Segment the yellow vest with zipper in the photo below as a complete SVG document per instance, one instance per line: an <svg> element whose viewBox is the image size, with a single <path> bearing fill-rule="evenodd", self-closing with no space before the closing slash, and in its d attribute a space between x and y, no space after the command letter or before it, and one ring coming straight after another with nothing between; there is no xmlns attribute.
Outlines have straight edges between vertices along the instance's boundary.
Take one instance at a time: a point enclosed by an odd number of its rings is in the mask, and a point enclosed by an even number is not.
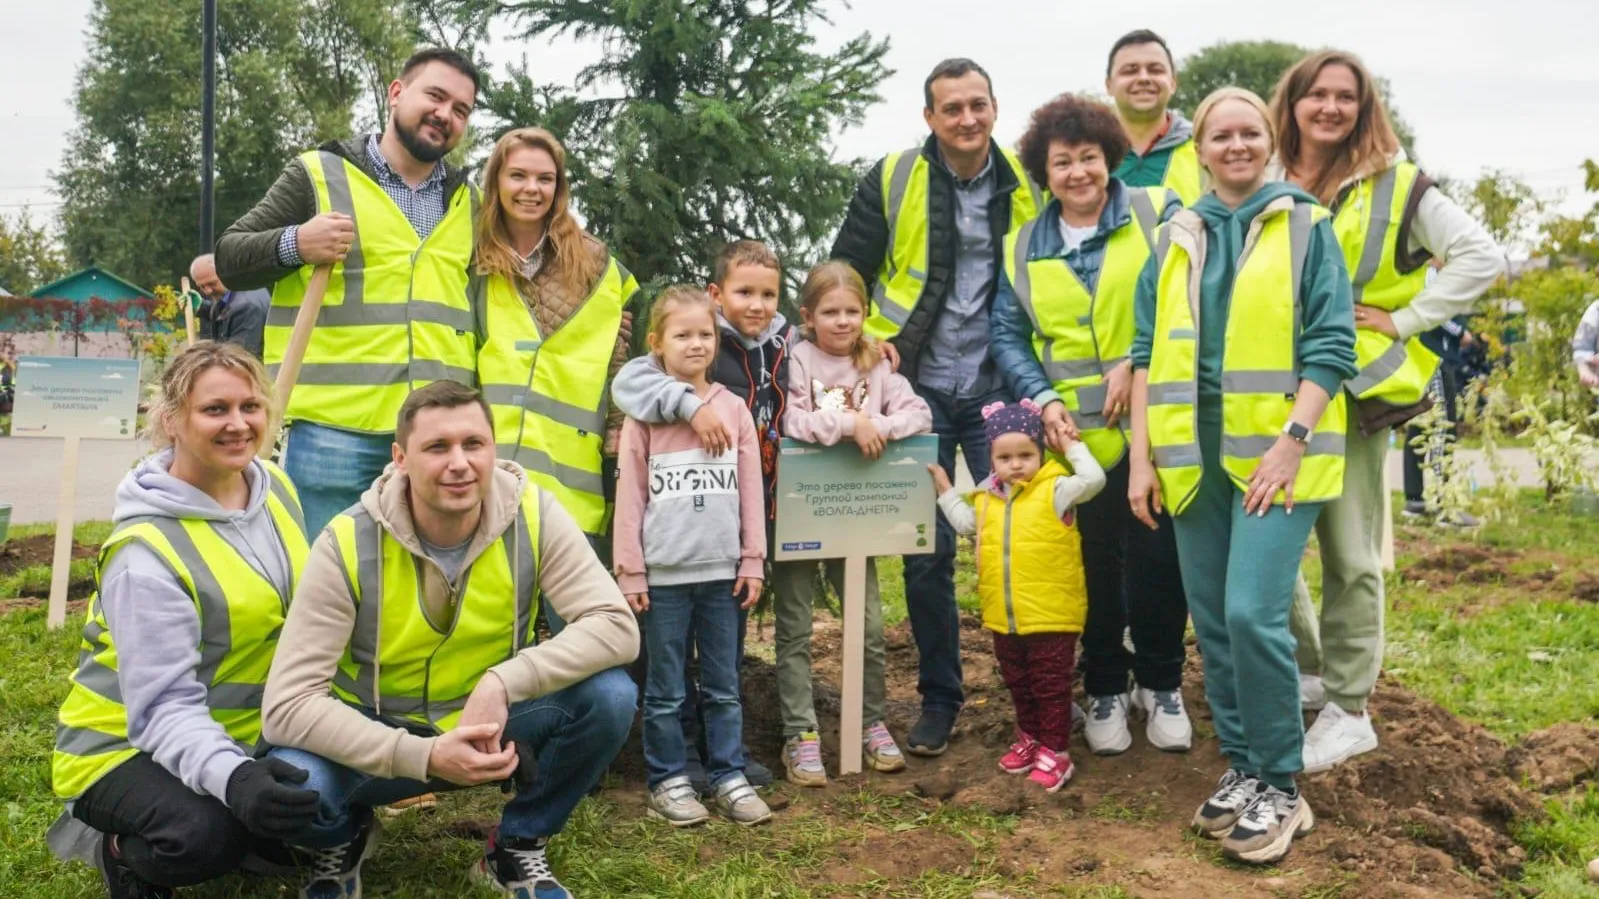
<svg viewBox="0 0 1599 899"><path fill-rule="evenodd" d="M476 190L467 184L454 192L445 215L426 240L421 240L398 206L356 165L329 151L310 151L300 156L315 189L318 213L340 212L356 221L356 238L343 262L335 264L285 417L370 434L393 433L402 403L412 390L443 379L473 385L476 342L467 291L469 262L473 251ZM280 366L314 267L307 265L276 282L264 336L264 358L274 378Z"/></svg>
<svg viewBox="0 0 1599 899"><path fill-rule="evenodd" d="M102 571L121 548L136 541L160 557L194 602L201 626L200 663L195 675L207 688L206 703L211 715L247 752L260 738L262 694L292 590L309 552L298 494L282 471L265 462L269 475L268 510L285 550L291 577L289 593L282 593L219 533L219 524L205 520L146 517L123 520L101 547L97 571ZM79 661L68 696L59 710L52 764L52 785L57 797L74 800L106 774L138 753L129 740L127 713L118 676L116 643L97 595L92 599L82 635Z"/></svg>
<svg viewBox="0 0 1599 899"><path fill-rule="evenodd" d="M356 608L356 622L333 679L332 692L347 703L442 734L456 726L469 694L487 671L536 641L535 625L538 597L539 489L529 482L524 488L515 524L464 569L452 589L453 621L434 623L425 615L419 566L436 564L413 554L358 505L329 523Z"/></svg>
<svg viewBox="0 0 1599 899"><path fill-rule="evenodd" d="M1104 374L1126 360L1134 335L1134 296L1138 277L1151 251L1152 234L1159 223L1159 211L1166 202L1167 188L1128 188L1133 219L1112 234L1106 244L1095 291L1091 294L1063 257L1028 260L1028 250L1036 227L1057 227L1057 223L1034 219L1006 237L1003 262L1018 303L1033 325L1033 350L1096 460L1107 470L1120 463L1128 445L1122 426L1109 426L1103 413L1107 394Z"/></svg>
<svg viewBox="0 0 1599 899"><path fill-rule="evenodd" d="M1161 186L1176 192L1185 207L1190 207L1200 199L1205 189L1204 173L1199 162L1195 141L1191 138L1173 149L1168 159L1168 166Z"/></svg>
<svg viewBox="0 0 1599 899"><path fill-rule="evenodd" d="M883 213L887 222L887 248L882 268L873 287L872 310L864 324L865 333L887 341L897 335L921 299L931 254L929 211L931 173L930 164L920 146L887 156L882 166ZM1037 186L1031 183L1014 151L1000 148L1001 161L1012 171L1019 185L1011 195L1009 233L1037 216L1042 204Z"/></svg>
<svg viewBox="0 0 1599 899"><path fill-rule="evenodd" d="M602 473L602 455L606 426L608 374L625 307L639 287L632 275L613 257L583 305L554 333L541 336L534 313L511 280L495 275L482 280L485 337L476 362L483 392L492 409L498 457L520 463L531 481L554 496L587 534L603 535L609 518Z"/></svg>
<svg viewBox="0 0 1599 899"><path fill-rule="evenodd" d="M1333 229L1342 248L1354 288L1354 302L1392 311L1407 307L1426 284L1426 265L1402 274L1398 268L1399 257L1409 249L1400 246L1402 223L1421 172L1414 164L1403 162L1375 176L1358 182L1343 196L1333 219ZM1441 359L1422 344L1418 335L1399 342L1377 331L1357 327L1355 351L1359 373L1344 385L1351 394L1360 399L1376 398L1399 407L1419 403Z"/></svg>
<svg viewBox="0 0 1599 899"><path fill-rule="evenodd" d="M1064 523L1054 510L1055 481L1068 474L1059 462L1049 458L1028 483L1010 489L1010 495L1004 499L985 489L971 494L978 518L978 586L983 627L1000 634L1081 633L1086 619L1087 605L1086 583L1077 527Z"/></svg>
<svg viewBox="0 0 1599 899"><path fill-rule="evenodd" d="M1286 424L1300 385L1298 347L1300 283L1312 228L1329 213L1319 206L1278 200L1254 220L1231 288L1222 371L1222 466L1241 491ZM1168 224L1161 229L1156 251L1159 266L1156 313L1148 378L1146 420L1165 507L1175 516L1182 513L1198 491L1202 470L1197 414L1199 327L1195 317L1204 249L1186 246L1192 237ZM1346 406L1341 390L1330 402L1315 429L1292 486L1295 502L1325 502L1342 494ZM1280 490L1272 501L1281 505L1286 495Z"/></svg>

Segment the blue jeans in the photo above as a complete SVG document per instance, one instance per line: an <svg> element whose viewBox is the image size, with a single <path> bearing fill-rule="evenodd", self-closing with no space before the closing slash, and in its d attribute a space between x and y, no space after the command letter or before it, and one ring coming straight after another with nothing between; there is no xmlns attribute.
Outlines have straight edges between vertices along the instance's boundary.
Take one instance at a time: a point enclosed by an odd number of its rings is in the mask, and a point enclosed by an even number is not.
<svg viewBox="0 0 1599 899"><path fill-rule="evenodd" d="M504 808L498 832L508 838L548 837L559 833L581 799L593 788L626 741L636 707L638 691L624 669L613 668L543 697L511 705L505 738L529 744L536 755L538 771L528 788L515 794ZM289 842L310 848L326 848L350 843L371 816L373 806L390 804L431 791L447 791L461 788L448 782L376 777L300 749L274 748L269 753L309 772L305 788L317 791L321 798L319 813L310 828Z"/></svg>
<svg viewBox="0 0 1599 899"><path fill-rule="evenodd" d="M392 459L393 434L368 434L337 429L314 423L301 421L293 424L289 429L283 457L284 471L297 488L301 501L309 537L313 542L331 519L357 503L361 495L377 478Z"/></svg>
<svg viewBox="0 0 1599 899"><path fill-rule="evenodd" d="M649 610L641 617L648 662L643 705L643 743L649 788L684 772L687 752L681 715L686 689L684 665L691 633L699 652L700 700L707 754L705 764L708 782L713 788L726 778L743 772L742 722L737 661L739 608L731 579L703 583L649 587Z"/></svg>
<svg viewBox="0 0 1599 899"><path fill-rule="evenodd" d="M953 529L940 513L936 518L936 538L934 554L904 556L904 579L908 615L919 656L919 690L924 710L954 713L964 704L963 677L959 651L960 627L954 580L956 541ZM952 394L918 385L915 390L931 407L933 430L939 439L938 461L953 480L957 445L962 451L973 482L980 482L990 474L991 463L981 410L987 403L1009 400L1001 390L978 397L955 398Z"/></svg>

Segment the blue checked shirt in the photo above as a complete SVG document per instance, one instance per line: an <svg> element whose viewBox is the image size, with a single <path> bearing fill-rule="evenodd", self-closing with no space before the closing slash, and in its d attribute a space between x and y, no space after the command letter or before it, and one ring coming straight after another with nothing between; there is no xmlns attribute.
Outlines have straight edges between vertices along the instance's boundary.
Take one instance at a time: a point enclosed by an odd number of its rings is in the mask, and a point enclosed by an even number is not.
<svg viewBox="0 0 1599 899"><path fill-rule="evenodd" d="M377 183L397 206L421 239L425 240L443 218L447 209L447 199L444 193L446 174L444 164L437 164L425 180L414 190L389 164L379 151L379 136L369 135L366 145L367 162L377 175ZM278 246L278 259L281 265L292 268L303 266L304 262L298 250L296 224L285 228Z"/></svg>

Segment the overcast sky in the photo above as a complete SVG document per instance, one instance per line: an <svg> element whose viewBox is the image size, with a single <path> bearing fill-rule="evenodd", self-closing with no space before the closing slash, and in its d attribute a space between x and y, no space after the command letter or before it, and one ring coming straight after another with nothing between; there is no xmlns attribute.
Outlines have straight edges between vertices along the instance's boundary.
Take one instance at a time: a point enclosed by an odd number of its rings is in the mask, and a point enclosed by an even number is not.
<svg viewBox="0 0 1599 899"><path fill-rule="evenodd" d="M836 149L842 157L875 157L923 138L921 82L934 63L947 56L971 56L992 74L1001 113L995 136L1009 144L1020 135L1030 110L1062 90L1102 90L1105 52L1117 36L1136 27L1150 27L1164 34L1177 57L1224 39L1274 39L1353 50L1391 83L1396 104L1417 134L1417 153L1432 174L1469 178L1487 167L1512 170L1548 196L1563 191L1567 208L1586 208L1578 167L1583 157L1599 157L1599 68L1592 39L1599 9L1591 0L1357 0L1303 4L1304 13L1286 21L1275 13L1293 4L1258 0L1145 0L1135 3L1051 3L1040 0L858 0L852 8L834 7L835 25L822 34L827 47L863 30L893 37L887 63L898 72L882 86L883 100L863 126L841 134ZM90 0L0 0L0 20L6 23L6 51L0 55L0 124L0 213L13 214L26 202L39 214L52 214L59 202L50 191L49 171L58 166L73 119L70 103L75 72L89 50L83 40ZM555 46L501 40L487 48L496 64L528 56L535 79L563 83L594 56L594 46L564 42ZM1028 42L1042 49L1022 53Z"/></svg>

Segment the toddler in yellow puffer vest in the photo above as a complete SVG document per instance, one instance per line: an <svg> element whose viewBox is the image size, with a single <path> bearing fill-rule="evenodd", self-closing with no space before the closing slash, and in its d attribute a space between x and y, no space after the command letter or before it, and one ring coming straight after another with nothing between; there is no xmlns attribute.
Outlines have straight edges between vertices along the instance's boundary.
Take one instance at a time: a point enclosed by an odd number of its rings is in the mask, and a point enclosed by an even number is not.
<svg viewBox="0 0 1599 899"><path fill-rule="evenodd" d="M970 496L958 495L941 466L931 465L941 511L957 532L976 536L979 590L983 626L993 633L995 655L1017 712L1017 740L998 764L1006 773L1023 774L1050 792L1058 791L1072 776L1074 768L1066 747L1072 728L1072 690L1076 644L1087 614L1087 593L1074 506L1092 498L1105 486L1106 474L1083 443L1069 438L1065 454L1071 473L1056 459L1045 457L1041 409L1027 399L1015 404L994 403L982 409L993 472Z"/></svg>

